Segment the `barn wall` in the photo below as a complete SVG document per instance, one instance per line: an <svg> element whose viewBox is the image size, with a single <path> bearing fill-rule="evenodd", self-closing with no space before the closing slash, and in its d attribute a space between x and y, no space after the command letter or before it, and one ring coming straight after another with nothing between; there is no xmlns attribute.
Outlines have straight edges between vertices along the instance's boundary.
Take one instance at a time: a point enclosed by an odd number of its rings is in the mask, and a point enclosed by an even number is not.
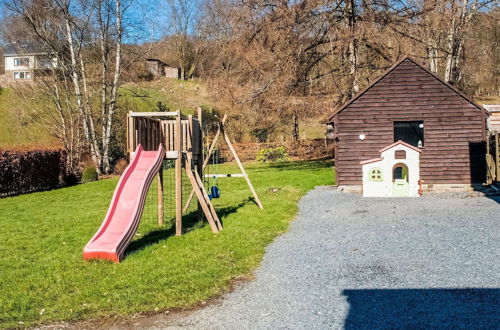
<svg viewBox="0 0 500 330"><path fill-rule="evenodd" d="M428 184L450 184L454 183L469 184L475 182L484 182L484 150L483 143L485 134L484 125L485 118L482 111L407 58L362 95L334 117L335 128L338 139L336 154L337 181L339 185L362 185L361 161L379 157L378 150L394 142L393 131L393 121L424 121L424 145L420 158L420 177ZM365 134L366 138L363 142L359 138L359 134Z"/></svg>

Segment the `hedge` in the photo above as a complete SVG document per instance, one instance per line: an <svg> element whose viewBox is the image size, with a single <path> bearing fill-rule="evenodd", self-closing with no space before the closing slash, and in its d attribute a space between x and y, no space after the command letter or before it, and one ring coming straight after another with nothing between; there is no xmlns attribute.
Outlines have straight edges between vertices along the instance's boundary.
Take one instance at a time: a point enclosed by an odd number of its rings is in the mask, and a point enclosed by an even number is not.
<svg viewBox="0 0 500 330"><path fill-rule="evenodd" d="M42 149L31 150L0 149L0 197L4 197L33 192L52 189L61 186L65 173L65 153L60 149Z"/></svg>

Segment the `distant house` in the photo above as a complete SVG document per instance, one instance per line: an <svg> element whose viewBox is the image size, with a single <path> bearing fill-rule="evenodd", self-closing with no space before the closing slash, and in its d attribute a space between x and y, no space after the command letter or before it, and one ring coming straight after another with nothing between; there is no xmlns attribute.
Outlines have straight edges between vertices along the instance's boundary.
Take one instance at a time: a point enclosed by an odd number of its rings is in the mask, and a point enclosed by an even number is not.
<svg viewBox="0 0 500 330"><path fill-rule="evenodd" d="M341 189L366 192L365 180L370 183L389 182L393 187L388 187L394 196L412 196L412 183L419 182L423 191L432 190L470 190L472 186L480 185L485 179L485 148L487 112L481 107L412 59L406 58L397 63L379 78L332 114L329 121L335 141L335 159L337 183ZM393 168L386 168L379 161L383 159L394 162ZM408 149L418 150L418 156L411 159ZM384 152L392 147L390 157Z"/></svg>
<svg viewBox="0 0 500 330"><path fill-rule="evenodd" d="M17 81L21 82L26 81L32 81L36 75L48 69L58 68L58 61L56 56L52 55L41 47L32 43L13 43L4 48L4 61L5 77L7 81Z"/></svg>
<svg viewBox="0 0 500 330"><path fill-rule="evenodd" d="M488 120L488 130L493 133L500 133L500 104L483 104L483 106L490 114L490 116Z"/></svg>
<svg viewBox="0 0 500 330"><path fill-rule="evenodd" d="M155 78L164 77L176 79L180 79L181 70L177 67L172 66L158 59L148 58L146 62L148 70Z"/></svg>

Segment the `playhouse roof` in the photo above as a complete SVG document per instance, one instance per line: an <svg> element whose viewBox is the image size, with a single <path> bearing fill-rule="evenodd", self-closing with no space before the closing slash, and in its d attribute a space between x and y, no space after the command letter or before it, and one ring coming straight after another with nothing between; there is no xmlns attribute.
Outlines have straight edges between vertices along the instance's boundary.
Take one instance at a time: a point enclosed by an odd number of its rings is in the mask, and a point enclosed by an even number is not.
<svg viewBox="0 0 500 330"><path fill-rule="evenodd" d="M394 147L398 145L402 145L416 151L420 153L421 151L422 150L409 144L403 141L399 140L398 141L394 143L379 150L379 153L381 153Z"/></svg>
<svg viewBox="0 0 500 330"><path fill-rule="evenodd" d="M418 148L411 145L400 140L396 142L379 150L379 153L381 153L390 149L396 146L401 145L411 149L415 151L420 153L421 151L422 150ZM383 157L379 157L371 159L368 160L360 161L360 165L363 165L371 163L380 161L384 159Z"/></svg>
<svg viewBox="0 0 500 330"><path fill-rule="evenodd" d="M425 67L421 65L408 56L399 61L391 67L384 73L378 78L357 94L346 103L336 110L329 118L328 122L331 122L334 117L345 109L363 95L376 84L383 79L396 68L404 62L409 61L418 67L432 76L441 83L449 88L461 97L470 103L483 112L488 113L483 107L476 103L454 87L450 84L445 82L439 77L435 74L430 71Z"/></svg>

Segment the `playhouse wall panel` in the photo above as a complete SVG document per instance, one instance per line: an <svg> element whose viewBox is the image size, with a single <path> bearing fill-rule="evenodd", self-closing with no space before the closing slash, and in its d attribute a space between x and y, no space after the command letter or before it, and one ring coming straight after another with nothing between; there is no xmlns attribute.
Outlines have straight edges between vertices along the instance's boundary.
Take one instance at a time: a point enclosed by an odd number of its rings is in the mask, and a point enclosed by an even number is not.
<svg viewBox="0 0 500 330"><path fill-rule="evenodd" d="M452 183L470 184L483 182L485 166L483 162L484 152L482 146L485 136L485 117L484 112L462 96L407 58L333 118L335 133L338 139L336 151L337 184L342 185L361 185L362 181L361 161L378 157L380 149L394 142L393 131L393 121L424 121L424 146L420 155L421 177L427 184ZM365 134L365 140L359 140L359 134Z"/></svg>

